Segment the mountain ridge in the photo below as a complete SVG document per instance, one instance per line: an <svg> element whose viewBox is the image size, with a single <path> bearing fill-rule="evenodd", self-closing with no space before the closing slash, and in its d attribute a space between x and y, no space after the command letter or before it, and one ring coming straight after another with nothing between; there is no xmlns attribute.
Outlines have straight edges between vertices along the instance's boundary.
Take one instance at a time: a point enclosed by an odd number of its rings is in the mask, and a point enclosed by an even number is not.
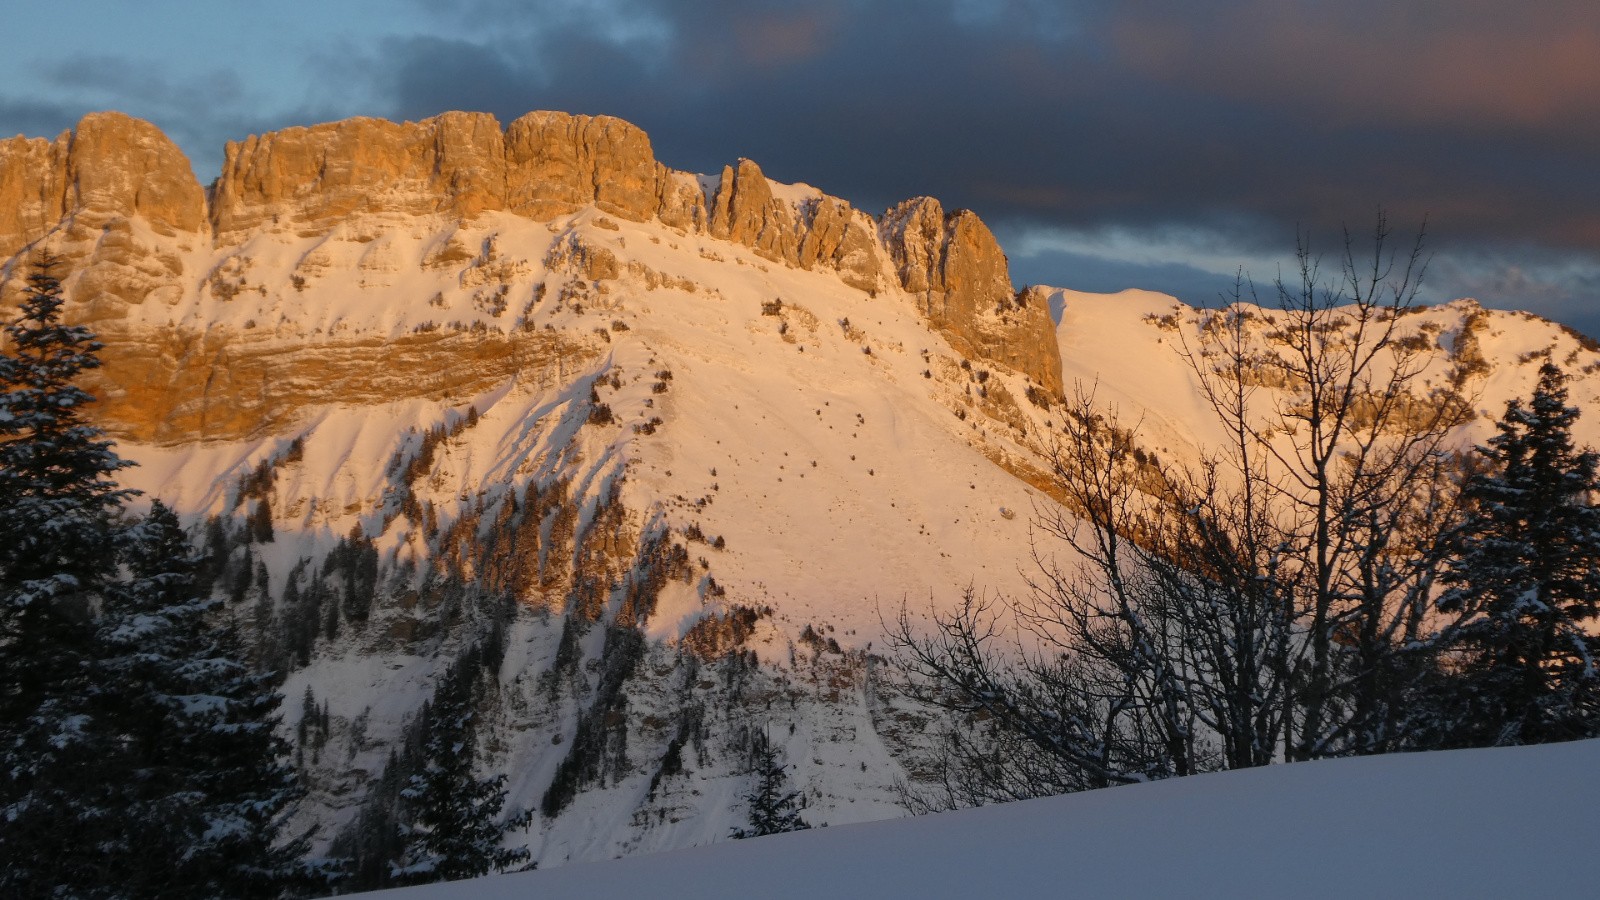
<svg viewBox="0 0 1600 900"><path fill-rule="evenodd" d="M206 279L212 286L226 281L228 260L185 260L186 253L206 245L221 252L267 232L321 238L364 221L424 215L464 225L499 210L543 222L588 206L629 221L655 220L680 231L703 233L749 247L763 259L797 268L834 270L847 285L871 293L896 287L922 305L931 322L969 354L1017 367L1055 394L1061 391L1059 363L1050 344L1048 317L1012 291L1005 256L989 229L969 210L946 211L932 198L911 199L877 220L803 184L777 191L750 159L726 167L713 183L656 162L647 134L620 119L541 112L526 113L502 129L493 115L451 112L413 123L363 118L272 132L227 144L222 172L208 191L201 189L181 151L151 124L117 113L92 113L54 141L17 137L0 142L0 257L8 258L43 241L81 271L71 297L89 308L89 321L122 318L124 308ZM128 220L147 222L152 234L141 236ZM462 247L453 252L470 257L476 248Z"/></svg>
<svg viewBox="0 0 1600 900"><path fill-rule="evenodd" d="M539 165L555 173L517 196L544 219L504 208L494 166L458 148L435 184L441 133L506 141L481 118L444 117L445 124L335 123L234 144L223 232L191 190L162 184L176 150L147 122L102 115L63 140L0 144L0 197L31 196L0 229L29 239L5 260L8 292L44 251L62 257L72 319L92 325L105 343L94 414L137 465L124 481L171 506L209 542L217 591L263 661L280 670L309 795L300 822L320 827L319 852L360 825L439 674L496 627L507 648L483 711L483 760L510 775L511 807L536 808L563 776L577 791L526 836L541 865L715 842L740 823L745 756L758 729L780 746L814 825L896 816L896 781L931 777L923 754L946 725L904 697L882 655L881 623L902 604L947 611L965 587L1018 597L1034 571L1030 510L1053 510L1047 442L1069 415L1062 394L1090 385L1148 426L1147 450L1187 461L1215 442L1180 350L1203 335L1209 313L1156 294L1095 295L1042 286L1014 295L997 242L975 215L912 199L874 219L808 186L776 184L746 160L707 177L671 172L643 152L648 140L625 127L550 112L517 133L556 135ZM1550 323L1461 303L1407 313L1401 335L1429 355L1418 388L1471 397L1474 415L1454 436L1462 447L1483 438L1506 398L1523 396L1542 357L1574 372L1573 403L1600 403L1600 355ZM1249 338L1271 350L1271 311L1254 311ZM337 167L317 162L316 147L345 154Z"/></svg>

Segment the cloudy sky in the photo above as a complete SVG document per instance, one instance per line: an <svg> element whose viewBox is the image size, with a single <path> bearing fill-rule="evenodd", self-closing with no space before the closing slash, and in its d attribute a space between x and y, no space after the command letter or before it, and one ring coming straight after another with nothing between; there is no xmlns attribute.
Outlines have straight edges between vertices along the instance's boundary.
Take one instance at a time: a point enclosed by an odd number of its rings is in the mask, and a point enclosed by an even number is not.
<svg viewBox="0 0 1600 900"><path fill-rule="evenodd" d="M748 156L778 181L806 181L872 211L923 193L979 212L1003 240L1017 281L1101 291L1140 286L1212 303L1241 267L1266 289L1293 252L1297 231L1310 233L1313 249L1338 250L1342 226L1367 232L1380 208L1406 237L1426 218L1431 258L1425 300L1472 296L1493 307L1528 308L1600 336L1600 8L1591 0L1209 0L1200 3L1145 0L429 0L280 0L266 4L181 0L55 0L7 10L7 51L0 59L0 134L56 135L89 110L118 109L156 122L186 150L203 182L218 173L223 141L270 129L360 115L415 119L452 109L492 111L505 122L533 108L622 116L645 128L665 164L699 172Z"/></svg>

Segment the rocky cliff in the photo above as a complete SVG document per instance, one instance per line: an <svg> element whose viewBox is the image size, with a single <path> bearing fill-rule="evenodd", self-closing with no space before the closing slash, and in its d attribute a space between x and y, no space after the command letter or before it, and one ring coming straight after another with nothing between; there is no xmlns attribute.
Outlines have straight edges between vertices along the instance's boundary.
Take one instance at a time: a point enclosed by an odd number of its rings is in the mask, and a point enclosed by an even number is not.
<svg viewBox="0 0 1600 900"><path fill-rule="evenodd" d="M1054 393L1061 392L1060 367L1048 314L1013 297L1004 255L986 227L969 211L945 215L937 202L925 198L904 203L878 220L816 190L773 184L749 159L725 168L718 179L701 179L658 163L644 131L618 119L538 111L502 126L492 115L452 112L418 122L397 123L366 118L287 129L227 144L223 171L208 193L200 187L183 153L151 124L116 113L92 114L55 140L19 138L0 141L0 258L15 260L31 247L63 256L75 275L70 285L77 317L95 323L111 342L111 355L149 362L151 347L130 347L133 336L115 323L152 298L171 307L197 291L231 298L247 285L248 254L237 250L263 234L312 241L356 241L370 246L358 263L365 271L403 265L385 256L384 232L422 220L443 237L425 265L469 262L479 250L450 237L451 230L495 212L545 222L589 208L633 222L656 221L687 234L703 234L749 248L762 258L794 268L829 271L858 291L906 296L963 355L1016 369ZM255 376L216 367L247 356L214 333L203 338L176 321L161 344L211 350L165 357L155 368L167 386L256 383ZM107 384L112 424L143 438L179 435L117 401L140 393L143 382ZM305 251L295 285L328 266L326 245ZM197 409L212 401L188 396L177 405ZM146 372L144 364L107 371ZM271 417L246 420L265 428Z"/></svg>
<svg viewBox="0 0 1600 900"><path fill-rule="evenodd" d="M386 213L407 216L438 214L467 220L485 211L507 211L542 221L588 206L635 221L653 217L685 229L704 222L704 206L696 191L655 160L647 136L635 126L614 118L536 112L520 117L503 130L493 115L451 112L412 124L362 118L270 133L226 145L224 168L214 191L211 217L219 245L239 241L261 227L288 226L309 237L355 215Z"/></svg>
<svg viewBox="0 0 1600 900"><path fill-rule="evenodd" d="M27 245L62 227L88 232L122 217L140 216L159 235L202 231L206 218L206 198L184 154L158 129L149 123L114 112L85 115L76 128L53 139L19 137L0 141L0 257L10 258Z"/></svg>
<svg viewBox="0 0 1600 900"><path fill-rule="evenodd" d="M927 197L905 201L882 218L881 231L902 288L916 299L926 318L970 358L991 360L1024 373L1055 395L1062 393L1061 359L1055 347L1040 343L1037 335L1054 330L1048 308L1027 292L1013 293L1006 258L990 230L968 209L945 213L938 201Z"/></svg>

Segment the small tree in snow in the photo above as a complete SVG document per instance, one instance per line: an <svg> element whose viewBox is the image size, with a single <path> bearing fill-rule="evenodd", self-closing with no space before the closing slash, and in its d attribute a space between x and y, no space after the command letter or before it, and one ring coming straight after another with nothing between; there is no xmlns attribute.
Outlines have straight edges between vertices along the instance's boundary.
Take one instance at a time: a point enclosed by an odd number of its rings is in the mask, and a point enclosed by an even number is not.
<svg viewBox="0 0 1600 900"><path fill-rule="evenodd" d="M779 750L762 730L754 733L752 753L753 773L757 779L746 799L748 811L748 828L733 828L730 837L740 839L809 829L810 825L801 817L799 810L800 792L789 788L786 765L782 762Z"/></svg>
<svg viewBox="0 0 1600 900"><path fill-rule="evenodd" d="M422 712L421 771L413 775L400 793L403 807L401 833L404 849L398 862L391 867L391 877L405 884L473 878L507 869L530 858L529 849L503 847L506 833L526 827L531 820L531 811L500 819L507 795L504 774L479 779L474 772L476 756L475 688L479 652L470 652L454 665Z"/></svg>

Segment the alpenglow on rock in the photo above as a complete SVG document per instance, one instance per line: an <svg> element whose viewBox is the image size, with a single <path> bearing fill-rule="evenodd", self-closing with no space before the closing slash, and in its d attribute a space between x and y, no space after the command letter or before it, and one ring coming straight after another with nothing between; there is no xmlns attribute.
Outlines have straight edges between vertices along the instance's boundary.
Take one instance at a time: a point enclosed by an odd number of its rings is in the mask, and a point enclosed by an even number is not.
<svg viewBox="0 0 1600 900"><path fill-rule="evenodd" d="M206 197L183 153L154 125L113 111L85 115L76 128L53 139L18 137L0 141L0 258L7 258L54 229L70 223L86 228L99 227L115 217L141 216L158 234L201 231L205 225Z"/></svg>
<svg viewBox="0 0 1600 900"><path fill-rule="evenodd" d="M948 213L928 197L905 202L879 220L811 187L771 182L754 161L741 160L712 179L674 170L656 160L647 134L625 120L551 112L530 112L504 127L490 114L450 112L414 123L359 118L262 134L227 144L222 172L209 191L202 189L183 153L152 124L117 113L93 113L54 140L18 137L0 142L0 257L12 259L38 248L66 260L73 317L95 324L108 343L104 411L111 427L145 439L176 441L270 431L292 418L295 407L374 383L354 361L383 364L403 396L468 389L480 379L423 377L437 351L493 362L484 378L497 378L534 356L578 352L549 340L517 335L392 336L384 349L329 322L296 340L291 323L245 319L237 329L174 321L158 334L131 334L119 325L133 307L156 302L172 307L195 295L231 300L276 291L253 240L304 241L291 276L297 293L353 256L364 289L381 290L413 266L392 235L405 230L434 234L421 266L442 272L458 267L461 287L502 284L501 298L536 285L517 282L533 261L489 260L461 232L495 214L548 223L588 208L631 222L659 222L688 235L705 235L745 247L774 264L834 273L843 284L889 302L904 297L965 357L1011 367L1054 394L1061 391L1060 363L1047 310L1012 293L1005 255L975 213ZM421 304L430 298L385 295L383 304ZM300 364L307 352L331 364Z"/></svg>

